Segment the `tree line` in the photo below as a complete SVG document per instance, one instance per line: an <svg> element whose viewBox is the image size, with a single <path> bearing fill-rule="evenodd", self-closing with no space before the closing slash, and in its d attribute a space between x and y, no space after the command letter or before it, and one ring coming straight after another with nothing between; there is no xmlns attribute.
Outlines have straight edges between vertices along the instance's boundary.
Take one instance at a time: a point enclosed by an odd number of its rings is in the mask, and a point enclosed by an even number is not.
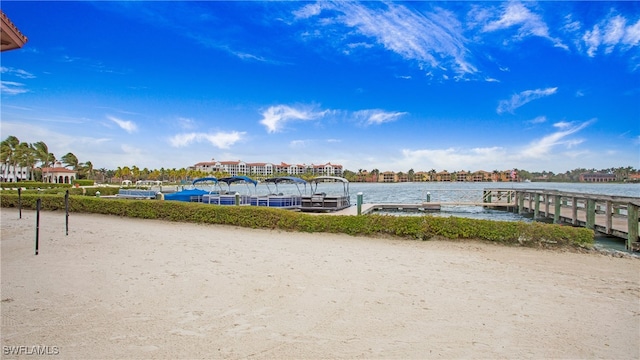
<svg viewBox="0 0 640 360"><path fill-rule="evenodd" d="M13 170L13 179L19 179L18 170L24 168L27 172L27 180L38 181L42 181L42 169L52 167L57 161L61 161L66 166L70 167L87 178L93 171L93 164L89 161L82 163L78 160L77 156L72 153L67 153L58 160L54 154L50 152L46 143L42 141L31 143L23 142L14 136L9 136L0 143L0 158L3 164L7 165L5 168L5 173L1 175L6 179L9 172Z"/></svg>
<svg viewBox="0 0 640 360"><path fill-rule="evenodd" d="M9 136L0 143L0 161L6 165L5 172L9 172L13 166L13 179L18 179L18 169L26 168L28 180L42 181L42 168L52 167L58 161L77 172L79 179L86 179L110 183L115 181L132 180L153 180L177 182L208 176L224 177L230 175L220 172L212 174L198 170L182 168L178 169L156 169L140 168L136 166L123 166L116 169L94 168L91 161L80 162L77 156L70 152L57 159L55 155L50 152L45 142L41 141L33 143L21 142L16 136ZM631 174L635 174L639 171L631 166L626 167L610 168L600 170L580 168L557 174L549 171L531 172L521 169L515 169L520 180L560 182L579 182L580 174L592 172L615 174L617 181L625 181ZM363 174L376 177L380 175L380 169L374 169L369 172L360 168L357 173L346 169L341 175L350 181L365 181ZM412 181L415 174L414 169L409 169L406 173L408 180ZM311 178L314 174L301 174L301 178ZM431 169L428 173L432 175L436 173L436 169ZM6 182L8 173L1 174ZM287 176L287 173L273 175L276 176ZM397 175L404 175L402 171ZM498 173L497 169L492 173Z"/></svg>

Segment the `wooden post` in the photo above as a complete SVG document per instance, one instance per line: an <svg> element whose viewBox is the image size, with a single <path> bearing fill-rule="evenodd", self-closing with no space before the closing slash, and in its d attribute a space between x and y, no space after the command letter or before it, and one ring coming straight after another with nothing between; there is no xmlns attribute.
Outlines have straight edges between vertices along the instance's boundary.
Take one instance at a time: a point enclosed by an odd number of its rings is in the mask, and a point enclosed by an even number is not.
<svg viewBox="0 0 640 360"><path fill-rule="evenodd" d="M524 214L524 193L522 192L517 192L518 204L518 213L520 214Z"/></svg>
<svg viewBox="0 0 640 360"><path fill-rule="evenodd" d="M577 200L575 196L573 197L571 197L572 205L572 223L573 225L577 225L578 224L577 213Z"/></svg>
<svg viewBox="0 0 640 360"><path fill-rule="evenodd" d="M552 217L550 216L549 215L549 194L544 194L544 217L547 218Z"/></svg>
<svg viewBox="0 0 640 360"><path fill-rule="evenodd" d="M560 222L561 206L562 204L560 195L555 195L554 198L554 224L559 224Z"/></svg>
<svg viewBox="0 0 640 360"><path fill-rule="evenodd" d="M639 225L638 221L639 215L639 206L628 202L627 209L628 231L628 237L626 247L628 250L632 249L633 243L638 242L639 230Z"/></svg>
<svg viewBox="0 0 640 360"><path fill-rule="evenodd" d="M612 212L613 214L612 207L612 201L608 200L606 202L606 224L605 226L606 230L606 234L612 234L612 217L613 219Z"/></svg>
<svg viewBox="0 0 640 360"><path fill-rule="evenodd" d="M18 201L19 215L19 219L23 218L22 217L22 213L21 198L21 189L19 186L18 191Z"/></svg>
<svg viewBox="0 0 640 360"><path fill-rule="evenodd" d="M528 212L532 212L531 211L533 207L533 200L532 195L533 195L532 193L528 193Z"/></svg>
<svg viewBox="0 0 640 360"><path fill-rule="evenodd" d="M535 196L534 203L534 219L536 219L539 217L540 199L540 194L536 193L532 194Z"/></svg>
<svg viewBox="0 0 640 360"><path fill-rule="evenodd" d="M586 214L586 228L593 230L595 230L595 223L596 207L596 203L595 199L587 199Z"/></svg>

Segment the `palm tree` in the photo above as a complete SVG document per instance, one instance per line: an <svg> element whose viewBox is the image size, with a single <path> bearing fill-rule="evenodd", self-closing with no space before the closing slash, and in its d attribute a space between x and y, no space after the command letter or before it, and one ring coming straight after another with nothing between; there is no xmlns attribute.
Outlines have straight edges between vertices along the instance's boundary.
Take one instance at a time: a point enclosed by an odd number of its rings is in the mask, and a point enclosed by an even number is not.
<svg viewBox="0 0 640 360"><path fill-rule="evenodd" d="M429 175L430 181L434 181L435 179L436 171L433 167L429 172Z"/></svg>
<svg viewBox="0 0 640 360"><path fill-rule="evenodd" d="M25 168L27 172L25 175L27 179L32 180L33 178L33 169L37 161L35 157L33 150L29 143L23 142L19 144L16 150L17 160L17 165L21 168Z"/></svg>
<svg viewBox="0 0 640 360"><path fill-rule="evenodd" d="M34 149L36 159L40 162L42 168L49 168L55 161L55 156L49 152L48 146L42 141L32 144L33 151ZM43 175L43 182L47 177L44 173Z"/></svg>
<svg viewBox="0 0 640 360"><path fill-rule="evenodd" d="M94 176L94 172L93 163L92 165L91 161L86 161L82 166L83 169L86 174L87 178L87 179L92 180Z"/></svg>
<svg viewBox="0 0 640 360"><path fill-rule="evenodd" d="M77 157L72 153L68 153L61 158L61 159L63 163L67 166L72 166L73 170L78 171L79 167L79 161Z"/></svg>
<svg viewBox="0 0 640 360"><path fill-rule="evenodd" d="M132 181L133 180L135 179L136 181L140 179L140 169L135 165L134 164L131 168L131 173L133 177Z"/></svg>
<svg viewBox="0 0 640 360"><path fill-rule="evenodd" d="M17 181L17 176L16 178L17 171L16 167L17 163L17 156L16 152L20 142L18 138L14 136L9 136L0 143L0 153L1 159L6 166L5 169L5 174L2 175L5 180L8 176L9 167L13 165L14 173L14 180Z"/></svg>

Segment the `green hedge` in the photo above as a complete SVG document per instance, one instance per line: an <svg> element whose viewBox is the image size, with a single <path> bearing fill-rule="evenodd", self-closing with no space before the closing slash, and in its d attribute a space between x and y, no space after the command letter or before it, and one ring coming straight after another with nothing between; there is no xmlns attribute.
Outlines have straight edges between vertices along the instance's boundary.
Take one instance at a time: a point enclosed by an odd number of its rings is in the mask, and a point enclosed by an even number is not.
<svg viewBox="0 0 640 360"><path fill-rule="evenodd" d="M48 183L29 181L22 181L20 182L6 182L0 183L0 188L4 189L19 188L17 187L28 189L36 189L41 188L39 189L58 188L69 188L73 185L70 184Z"/></svg>
<svg viewBox="0 0 640 360"><path fill-rule="evenodd" d="M509 244L539 247L562 247L569 246L592 247L594 240L594 232L585 228L539 223L514 222L483 220L453 217L368 215L364 216L316 215L263 207L233 206L221 206L193 203L153 200L131 200L111 199L83 196L70 196L70 212L105 214L148 219L159 219L172 221L231 225L252 228L278 229L288 231L342 233L353 235L392 235L404 238L427 240L437 237L452 239L477 239ZM64 196L25 194L22 198L22 207L28 209L35 209L37 197L42 199L42 210L57 210L64 209ZM0 195L1 207L17 207L18 197L14 194L4 194Z"/></svg>
<svg viewBox="0 0 640 360"><path fill-rule="evenodd" d="M80 186L93 186L95 182L94 181L94 180L81 179L77 179L73 181L74 186L76 184L78 184Z"/></svg>
<svg viewBox="0 0 640 360"><path fill-rule="evenodd" d="M70 195L74 195L95 196L98 191L100 192L101 196L114 195L118 194L120 188L114 187L88 187L84 188L66 187L56 187L52 188L40 188L39 190L36 188L27 188L26 190L22 190L22 195L35 194L60 195L64 195L68 189ZM2 194L16 194L19 192L16 190L8 189L4 189Z"/></svg>

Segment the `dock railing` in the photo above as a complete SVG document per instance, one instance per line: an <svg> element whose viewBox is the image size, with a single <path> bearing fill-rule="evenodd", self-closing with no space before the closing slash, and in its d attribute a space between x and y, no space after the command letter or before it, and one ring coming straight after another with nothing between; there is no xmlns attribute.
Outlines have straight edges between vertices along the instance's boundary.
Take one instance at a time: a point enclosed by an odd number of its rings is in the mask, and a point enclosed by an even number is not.
<svg viewBox="0 0 640 360"><path fill-rule="evenodd" d="M533 214L533 219L546 218L552 218L555 224L566 223L576 226L582 226L609 235L625 238L627 249L635 250L640 247L638 231L639 227L639 218L640 198L569 192L563 192L556 190L534 189L519 189L515 190L499 189L491 189L492 193L498 191L514 191L515 208L519 214Z"/></svg>

